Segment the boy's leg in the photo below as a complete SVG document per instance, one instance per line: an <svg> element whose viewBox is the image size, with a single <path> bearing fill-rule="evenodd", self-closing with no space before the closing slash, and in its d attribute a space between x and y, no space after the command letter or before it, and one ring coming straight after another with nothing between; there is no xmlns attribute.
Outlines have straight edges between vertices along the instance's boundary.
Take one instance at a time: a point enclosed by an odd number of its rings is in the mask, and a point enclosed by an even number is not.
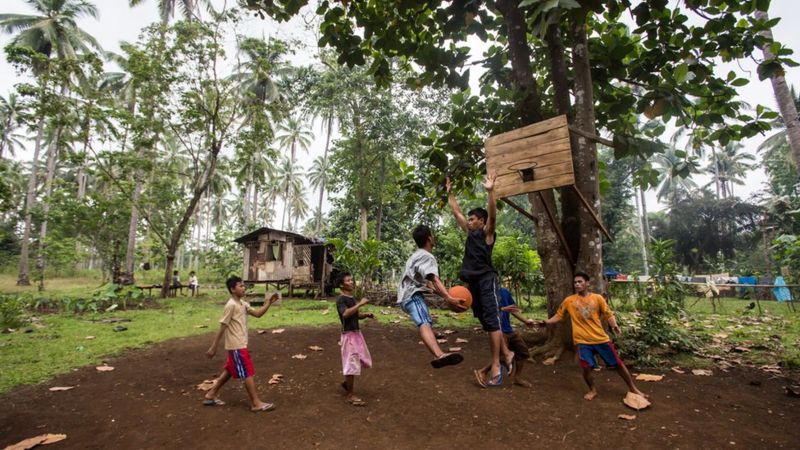
<svg viewBox="0 0 800 450"><path fill-rule="evenodd" d="M584 395L584 399L590 401L594 399L598 394L596 390L594 379L595 375L592 367L586 367L582 367L583 375L584 380L589 388L589 392Z"/></svg>
<svg viewBox="0 0 800 450"><path fill-rule="evenodd" d="M245 377L244 384L247 392L251 402L251 410L256 411L267 411L273 409L274 405L268 403L262 402L258 396L257 389L254 382L253 376Z"/></svg>
<svg viewBox="0 0 800 450"><path fill-rule="evenodd" d="M489 274L480 279L477 283L469 285L473 296L473 306L477 305L474 311L484 329L489 335L489 342L491 357L491 368L487 377L490 382L499 378L500 373L500 359L503 355L503 362L511 369L514 355L508 348L505 342L500 326L499 291L495 274Z"/></svg>
<svg viewBox="0 0 800 450"><path fill-rule="evenodd" d="M646 395L635 387L634 382L631 375L629 371L625 365L621 360L617 368L617 372L625 382L627 384L629 391L646 397Z"/></svg>
<svg viewBox="0 0 800 450"><path fill-rule="evenodd" d="M213 400L217 398L220 390L222 387L231 377L227 370L223 369L222 373L215 379L215 382L211 389L208 390L204 396L206 400Z"/></svg>
<svg viewBox="0 0 800 450"><path fill-rule="evenodd" d="M412 299L403 305L402 308L410 316L412 320L417 326L422 340L426 347L436 359L431 363L435 368L439 368L449 365L457 364L463 361L463 357L459 354L455 353L447 353L441 350L436 338L435 334L432 329L432 321L427 306L424 302L424 297L420 294L415 294Z"/></svg>

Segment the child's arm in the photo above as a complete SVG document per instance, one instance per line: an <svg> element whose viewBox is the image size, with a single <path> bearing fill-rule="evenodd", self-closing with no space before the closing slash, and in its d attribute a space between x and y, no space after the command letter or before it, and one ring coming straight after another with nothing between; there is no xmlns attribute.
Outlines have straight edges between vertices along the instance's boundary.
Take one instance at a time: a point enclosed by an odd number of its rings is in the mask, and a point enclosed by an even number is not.
<svg viewBox="0 0 800 450"><path fill-rule="evenodd" d="M349 308L345 309L342 315L343 318L347 318L359 312L359 308L367 304L369 300L366 298L362 298L357 304Z"/></svg>
<svg viewBox="0 0 800 450"><path fill-rule="evenodd" d="M448 195L448 202L451 209L455 217L455 219L461 229L466 232L468 231L466 218L464 216L451 189L452 185L451 181L448 176L446 180L446 188Z"/></svg>
<svg viewBox="0 0 800 450"><path fill-rule="evenodd" d="M515 305L509 305L501 308L501 311L508 312L528 327L532 327L537 324L533 319L529 319L525 317L521 314L521 310Z"/></svg>
<svg viewBox="0 0 800 450"><path fill-rule="evenodd" d="M249 314L255 317L260 318L266 313L270 306L274 303L279 299L279 295L275 292L266 303L261 307L257 309L252 309L248 310Z"/></svg>
<svg viewBox="0 0 800 450"><path fill-rule="evenodd" d="M488 218L484 230L486 237L492 236L491 240L494 242L494 236L496 225L496 200L494 190L494 185L496 178L496 174L488 175L483 183L488 195L488 202L487 206ZM486 243L491 245L491 241Z"/></svg>
<svg viewBox="0 0 800 450"><path fill-rule="evenodd" d="M621 330L616 321L615 317L611 315L607 320L611 329L615 334L618 338L621 334Z"/></svg>
<svg viewBox="0 0 800 450"><path fill-rule="evenodd" d="M359 319L373 318L375 317L373 313L360 313L359 311Z"/></svg>
<svg viewBox="0 0 800 450"><path fill-rule="evenodd" d="M441 281L439 277L434 274L429 274L427 278L434 292L456 308L460 311L466 311L465 300L463 299L452 297L449 293L446 288Z"/></svg>
<svg viewBox="0 0 800 450"><path fill-rule="evenodd" d="M220 323L220 327L218 331L215 335L214 339L211 346L207 351L207 356L209 359L213 358L216 353L217 348L224 332L227 327L227 325L223 323Z"/></svg>

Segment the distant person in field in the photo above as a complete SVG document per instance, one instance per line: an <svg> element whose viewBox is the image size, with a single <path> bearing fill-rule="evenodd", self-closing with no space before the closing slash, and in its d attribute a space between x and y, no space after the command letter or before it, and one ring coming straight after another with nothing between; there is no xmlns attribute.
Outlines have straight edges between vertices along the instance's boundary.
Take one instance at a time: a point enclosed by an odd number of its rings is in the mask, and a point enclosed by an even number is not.
<svg viewBox="0 0 800 450"><path fill-rule="evenodd" d="M224 340L224 346L227 351L227 359L222 372L215 381L214 385L206 394L203 404L207 406L221 406L225 403L217 397L222 386L232 377L243 381L250 400L252 412L270 411L275 408L274 404L261 401L258 395L254 380L254 370L248 347L247 314L258 318L263 316L272 304L279 299L279 294L273 294L263 306L257 309L252 308L247 302L242 300L246 290L241 277L234 276L226 280L226 286L231 296L225 305L223 315L220 321L220 327L206 356L213 358L216 353L220 340Z"/></svg>
<svg viewBox="0 0 800 450"><path fill-rule="evenodd" d="M182 285L179 274L179 270L174 270L171 282L171 287L173 290L173 295L177 294L178 290Z"/></svg>
<svg viewBox="0 0 800 450"><path fill-rule="evenodd" d="M195 271L191 271L189 275L190 275L189 282L188 286L190 291L191 296L194 297L197 295L199 286L197 277Z"/></svg>
<svg viewBox="0 0 800 450"><path fill-rule="evenodd" d="M514 359L513 384L526 388L531 387L531 383L523 379L521 375L525 363L530 357L530 353L527 345L521 336L515 332L511 323L510 316L512 315L528 327L533 327L537 325L537 322L523 316L520 309L515 303L511 292L504 287L499 290L500 296L501 324L501 330L507 346L514 354ZM481 369L481 374L477 375L479 380L486 378L490 365Z"/></svg>
<svg viewBox="0 0 800 450"><path fill-rule="evenodd" d="M464 255L461 268L460 277L467 285L473 297L472 307L474 316L479 320L484 331L488 332L491 357L488 372L474 371L478 382L483 387L497 387L502 385L505 376L513 372L514 353L508 349L501 330L499 285L496 272L492 264L492 252L496 239L496 202L494 191L495 175L488 175L483 184L488 194L488 209L476 208L469 211L465 217L458 204L449 177L446 182L449 204L458 224L467 234Z"/></svg>
<svg viewBox="0 0 800 450"><path fill-rule="evenodd" d="M548 325L556 324L563 319L565 313L569 314L572 326L573 340L576 345L585 381L590 391L583 396L587 400L593 400L597 395L594 371L599 368L595 359L595 355L599 355L608 369L616 369L627 385L630 392L644 396L635 386L630 373L625 365L619 357L615 348L602 326L601 317L605 318L615 335L619 336L621 332L613 313L603 297L589 291L590 276L583 272L575 272L573 282L575 294L565 298L554 316L542 323Z"/></svg>
<svg viewBox="0 0 800 450"><path fill-rule="evenodd" d="M438 344L435 334L432 329L432 320L424 298L424 293L432 291L444 299L455 309L461 311L467 310L463 299L451 297L439 277L437 261L431 251L435 244L435 240L430 228L424 225L418 225L411 234L418 248L407 260L398 289L397 304L407 313L418 328L423 342L434 357L430 364L435 368L458 364L463 361L463 356L458 353L447 353L442 351Z"/></svg>
<svg viewBox="0 0 800 450"><path fill-rule="evenodd" d="M368 348L359 326L359 319L375 317L372 313L361 313L359 309L368 303L368 298L363 298L357 302L354 297L355 283L350 273L343 273L339 285L342 294L336 298L337 311L342 325L341 340L341 357L344 380L341 385L346 392L346 401L353 406L366 406L367 403L354 394L354 384L355 376L360 376L363 368L372 368L372 359Z"/></svg>

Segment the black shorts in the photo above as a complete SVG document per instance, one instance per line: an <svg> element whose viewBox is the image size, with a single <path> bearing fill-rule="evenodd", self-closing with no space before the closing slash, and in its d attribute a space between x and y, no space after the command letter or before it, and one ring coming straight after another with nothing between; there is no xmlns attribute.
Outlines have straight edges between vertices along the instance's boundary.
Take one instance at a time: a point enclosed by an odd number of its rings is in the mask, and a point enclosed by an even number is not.
<svg viewBox="0 0 800 450"><path fill-rule="evenodd" d="M488 273L479 278L468 281L468 287L473 298L472 306L473 314L480 322L484 331L491 332L500 330L499 284L495 273Z"/></svg>

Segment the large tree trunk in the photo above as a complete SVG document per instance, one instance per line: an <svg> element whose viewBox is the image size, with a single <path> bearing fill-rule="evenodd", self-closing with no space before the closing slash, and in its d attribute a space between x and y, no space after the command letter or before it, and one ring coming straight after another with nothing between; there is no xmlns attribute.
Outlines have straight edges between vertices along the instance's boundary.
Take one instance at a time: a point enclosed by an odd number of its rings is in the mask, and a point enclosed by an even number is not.
<svg viewBox="0 0 800 450"><path fill-rule="evenodd" d="M161 293L161 297L164 298L168 297L175 257L177 251L180 245L182 237L190 220L193 216L201 197L207 189L215 173L218 160L218 155L223 143L217 142L212 148L207 159L207 165L205 169L198 179L194 182L192 197L178 224L173 231L169 239L167 247L167 259Z"/></svg>
<svg viewBox="0 0 800 450"><path fill-rule="evenodd" d="M636 189L637 191L635 196L637 208L640 214L639 221L638 219L640 231L642 248L641 249L643 268L643 275L648 276L649 274L648 252L649 236L649 224L647 218L647 212L644 193L644 189Z"/></svg>
<svg viewBox="0 0 800 450"><path fill-rule="evenodd" d="M61 128L59 128L56 133L55 141L49 145L46 169L45 188L42 205L42 220L40 227L39 239L37 257L37 269L44 273L46 262L46 243L49 211L50 207L53 181L55 174L59 150L59 141L61 137ZM44 278L42 274L39 290L44 288L43 282Z"/></svg>
<svg viewBox="0 0 800 450"><path fill-rule="evenodd" d="M326 185L327 173L323 170L322 179L320 185L318 208L320 215L317 220L315 228L315 234L319 234L322 222L321 210L323 203L324 194ZM333 122L333 118L332 114L328 118L326 141L323 157L323 161L327 168L327 157L332 130Z"/></svg>
<svg viewBox="0 0 800 450"><path fill-rule="evenodd" d="M31 170L28 181L28 187L26 196L24 229L21 247L18 279L16 285L30 286L29 271L29 248L32 224L32 210L34 205L37 181L38 161L44 136L44 128L45 124L44 117L40 117L37 125L38 129L34 147Z"/></svg>
<svg viewBox="0 0 800 450"><path fill-rule="evenodd" d="M792 95L784 77L779 74L770 78L777 104L784 123L789 144L796 169L800 172L800 119ZM768 13L765 11L755 11L755 17L764 21L768 20ZM762 48L765 59L772 59L775 57L767 46ZM771 30L766 30L762 34L772 40L773 37Z"/></svg>
<svg viewBox="0 0 800 450"><path fill-rule="evenodd" d="M131 208L128 232L127 241L125 266L126 282L131 284L135 284L135 260L136 240L139 217L139 212L138 203L141 196L142 184L140 177L136 177L131 200Z"/></svg>

